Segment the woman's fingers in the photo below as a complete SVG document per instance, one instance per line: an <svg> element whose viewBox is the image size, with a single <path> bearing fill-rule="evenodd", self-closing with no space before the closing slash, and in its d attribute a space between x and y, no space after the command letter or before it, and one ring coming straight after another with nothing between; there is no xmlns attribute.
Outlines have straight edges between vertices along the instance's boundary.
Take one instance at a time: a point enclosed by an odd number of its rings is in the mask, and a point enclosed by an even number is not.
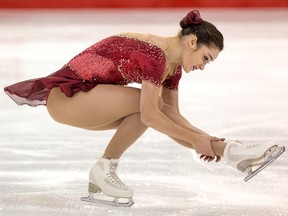
<svg viewBox="0 0 288 216"><path fill-rule="evenodd" d="M214 160L215 158L215 157L213 157L205 155L202 154L200 157L200 159L203 159L205 161L210 162ZM216 156L216 157L216 161L214 162L218 162L222 159L221 158L220 156Z"/></svg>
<svg viewBox="0 0 288 216"><path fill-rule="evenodd" d="M202 154L200 157L200 159L204 159L202 160L207 161L209 162L215 158L216 157L213 157L205 155Z"/></svg>
<svg viewBox="0 0 288 216"><path fill-rule="evenodd" d="M215 159L216 156L212 148L212 142L216 142L223 141L226 139L224 138L220 138L212 136L199 136L199 141L198 145L194 146L194 148L198 154L201 154L212 158L206 158L203 160L210 161L211 161ZM200 147L199 143L203 144ZM218 161L221 159L216 158ZM206 143L206 144L203 143L207 142Z"/></svg>
<svg viewBox="0 0 288 216"><path fill-rule="evenodd" d="M218 162L222 159L220 158L222 157L218 156L217 155L216 162Z"/></svg>
<svg viewBox="0 0 288 216"><path fill-rule="evenodd" d="M210 145L211 149L210 147L210 153L208 154L202 154L200 155L200 159L203 159L205 161L210 162L214 160L216 157L216 161L214 162L219 162L221 159L221 157L217 155L215 155L215 154L211 146ZM218 141L223 141L226 139L224 138L220 138L212 136L211 135L208 139L210 140L210 143Z"/></svg>
<svg viewBox="0 0 288 216"><path fill-rule="evenodd" d="M225 138L220 138L212 136L210 136L210 140L211 142L216 141L225 141Z"/></svg>
<svg viewBox="0 0 288 216"><path fill-rule="evenodd" d="M215 157L215 154L212 148L211 143L210 137L205 135L206 136L201 135L199 136L198 136L193 146L195 150L198 154L201 154L213 157Z"/></svg>

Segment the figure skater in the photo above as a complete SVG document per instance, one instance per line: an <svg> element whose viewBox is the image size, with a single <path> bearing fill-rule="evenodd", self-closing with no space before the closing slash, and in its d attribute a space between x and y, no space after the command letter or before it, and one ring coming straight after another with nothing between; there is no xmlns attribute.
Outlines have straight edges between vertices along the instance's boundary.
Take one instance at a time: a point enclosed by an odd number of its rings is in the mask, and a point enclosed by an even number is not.
<svg viewBox="0 0 288 216"><path fill-rule="evenodd" d="M5 92L19 105L26 104L32 106L45 105L50 115L56 122L84 129L97 131L115 129L115 133L108 144L101 158L97 159L89 174L89 183L88 190L90 194L84 201L103 203L119 206L133 206L133 191L124 184L118 177L116 173L118 161L124 152L150 127L172 138L176 143L194 150L206 161L219 161L222 156L227 162L241 172L250 172L245 180L249 179L277 158L286 149L282 146L265 144L249 146L237 141L226 141L210 135L193 126L185 117L180 114L178 103L178 85L183 71L187 73L197 70L204 70L206 64L214 61L223 49L223 36L213 24L201 18L199 11L193 10L186 15L180 22L181 29L177 36L165 37L150 34L134 33L122 33L108 37L96 43L76 56L56 72L46 77L24 81L5 88ZM93 194L102 192L108 196L114 197L114 201L110 202L94 198ZM141 89L126 86L130 83L141 83ZM261 166L255 171L251 168L257 164ZM120 202L117 198L127 198L126 202Z"/></svg>

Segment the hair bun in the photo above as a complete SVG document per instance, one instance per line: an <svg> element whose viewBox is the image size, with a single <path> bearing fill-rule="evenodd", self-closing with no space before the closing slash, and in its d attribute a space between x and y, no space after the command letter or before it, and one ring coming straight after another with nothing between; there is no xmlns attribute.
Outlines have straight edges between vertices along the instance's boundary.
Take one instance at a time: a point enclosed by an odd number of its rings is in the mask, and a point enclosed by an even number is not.
<svg viewBox="0 0 288 216"><path fill-rule="evenodd" d="M180 23L180 25L182 28L186 28L190 25L193 24L197 24L195 25L202 23L203 19L201 18L200 13L198 10L193 10L189 12L183 19Z"/></svg>

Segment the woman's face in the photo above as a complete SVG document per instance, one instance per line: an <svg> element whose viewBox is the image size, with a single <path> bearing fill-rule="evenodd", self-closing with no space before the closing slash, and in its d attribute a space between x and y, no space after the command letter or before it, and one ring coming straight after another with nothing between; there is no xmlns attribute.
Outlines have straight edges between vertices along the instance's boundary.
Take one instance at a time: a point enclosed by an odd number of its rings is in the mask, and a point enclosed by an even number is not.
<svg viewBox="0 0 288 216"><path fill-rule="evenodd" d="M198 70L196 69L204 70L206 64L207 64L215 60L219 54L220 53L219 49L213 46L209 47L205 45L197 45L197 37L193 35L194 36L191 36L186 38L184 50L182 56L182 66L185 72L188 73L191 71Z"/></svg>

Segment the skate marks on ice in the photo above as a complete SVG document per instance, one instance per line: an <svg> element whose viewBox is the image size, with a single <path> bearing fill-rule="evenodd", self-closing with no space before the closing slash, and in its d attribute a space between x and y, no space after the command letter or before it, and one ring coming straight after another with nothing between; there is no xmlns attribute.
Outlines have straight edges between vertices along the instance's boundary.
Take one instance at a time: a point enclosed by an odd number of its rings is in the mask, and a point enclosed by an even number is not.
<svg viewBox="0 0 288 216"><path fill-rule="evenodd" d="M133 187L136 192L134 197L136 204L128 211L122 208L109 210L117 215L153 215L153 211L155 215L176 215L194 215L198 216L211 215L228 215L226 216L235 215L260 215L282 215L283 211L279 204L271 195L267 193L270 190L264 189L263 191L253 190L251 192L252 187L241 189L245 186L236 182L230 182L226 181L215 183L216 179L210 178L211 181L207 181L208 177L204 175L202 179L203 180L195 181L193 176L159 176L155 173L155 177L149 177L145 178L141 175L143 181L139 181L139 176L135 176L138 182L137 187ZM237 187L230 187L226 188L224 184L237 184ZM100 210L108 207L102 206L95 206L92 204L91 205ZM259 186L265 187L265 183ZM217 189L213 189L213 187L220 187ZM255 195L256 191L258 192L256 196Z"/></svg>
<svg viewBox="0 0 288 216"><path fill-rule="evenodd" d="M211 188L215 187L215 184L210 181L194 181L192 176L182 176L176 177L166 176L158 176L154 177L144 178L143 181L138 181L138 185L134 187L135 191L135 200L136 204L131 208L117 208L109 206L91 204L79 201L80 192L71 193L72 189L62 190L53 190L49 192L44 192L21 194L15 194L15 198L9 197L4 203L18 203L13 205L5 205L2 211L3 215L16 216L21 212L21 216L31 216L42 215L40 216L63 215L77 216L95 215L108 216L113 215L117 216L132 215L159 215L163 216L194 215L198 216L211 215L242 215L282 215L283 212L277 202L275 203L268 192L269 190L265 190L265 193L258 191L259 193L255 196L256 191L242 190L239 187L234 193L230 193L236 188L226 188L222 185L234 183L225 181L216 185L222 187L224 191L220 192ZM83 190L85 185L76 185L72 190L79 191ZM139 176L134 176L137 180L142 177L139 172ZM235 198L236 192L237 198L237 202ZM265 183L259 186L265 186ZM210 179L213 181L218 179Z"/></svg>
<svg viewBox="0 0 288 216"><path fill-rule="evenodd" d="M133 198L136 204L129 208L116 208L111 206L97 205L80 201L80 197L86 193L89 168L96 156L101 154L111 134L103 132L99 133L91 133L60 126L50 120L43 108L18 107L1 91L0 96L0 130L0 215L7 216L92 216L97 215L106 216L186 216L190 215L197 216L252 216L284 216L288 215L288 199L287 156L286 152L258 176L246 183L243 182L243 173L238 172L222 164L212 164L193 160L189 151L181 148L165 137L150 131L128 152L121 167L121 177L135 192ZM239 16L235 16L235 11L205 11L212 20L216 19L226 38L227 45L223 54L203 72L189 74L191 78L181 89L181 97L187 103L184 107L195 125L214 133L240 138L242 142L276 140L278 144L287 146L287 97L283 95L287 90L287 61L279 61L278 56L285 56L287 49L287 12L268 10L262 11L240 11ZM130 31L139 28L139 23L125 22L139 16L143 17L143 24L152 16L154 21L144 25L144 31L154 29L156 34L176 34L178 21L186 10L170 13L129 11L121 16L119 11L52 12L38 11L1 12L0 54L2 58L0 68L0 83L2 87L20 79L45 75L56 70L79 51L103 37L125 30ZM121 25L114 25L116 19L121 22L120 16L127 20ZM228 89L217 99L219 87ZM107 15L112 22L108 26L102 25L103 20L107 20ZM236 105L229 103L236 97L242 102ZM250 14L253 20L242 21L237 19L247 19L246 14ZM273 39L267 32L267 25L273 33ZM248 55L250 47L255 56ZM240 35L236 34L244 30L246 34ZM265 22L255 20L259 16ZM185 91L194 93L188 97ZM272 22L274 16L281 18ZM271 58L265 50L273 53ZM60 21L51 23L51 19ZM101 20L100 26L95 20ZM237 21L230 22L231 17ZM157 23L158 18L163 21ZM252 94L253 98L246 98ZM265 85L260 85L263 80Z"/></svg>
<svg viewBox="0 0 288 216"><path fill-rule="evenodd" d="M95 138L94 134L89 132L85 133L85 139L77 140L84 133L64 127L59 127L59 133L72 134L64 141L56 142L47 138L55 134L55 130L49 130L47 137L36 145L29 146L29 142L34 142L32 137L24 141L22 146L14 145L15 148L23 149L23 155L19 152L7 153L0 159L5 171L1 170L1 200L0 205L2 209L0 215L15 216L21 212L23 216L45 216L69 214L71 216L84 216L96 214L105 216L115 215L119 216L130 215L161 215L165 216L192 215L199 216L214 215L218 216L227 215L253 215L270 215L281 216L288 213L286 206L288 192L281 185L287 185L287 171L284 157L280 157L276 165L262 171L260 175L248 183L242 183L243 173L239 173L222 164L216 164L204 163L207 167L199 165L190 157L190 152L175 145L165 137L154 131L149 131L138 144L133 147L121 165L119 173L125 177L123 181L133 188L135 193L133 198L136 204L128 210L121 208L82 202L80 198L87 190L87 177L89 168L95 157L95 153L91 150L95 148L95 142L108 140L109 135L104 139ZM47 157L39 158L37 154L42 154L46 151ZM34 156L24 153L29 150L35 152ZM155 149L162 149L162 151L155 151ZM77 151L77 160L74 156ZM143 155L144 148L146 153Z"/></svg>

